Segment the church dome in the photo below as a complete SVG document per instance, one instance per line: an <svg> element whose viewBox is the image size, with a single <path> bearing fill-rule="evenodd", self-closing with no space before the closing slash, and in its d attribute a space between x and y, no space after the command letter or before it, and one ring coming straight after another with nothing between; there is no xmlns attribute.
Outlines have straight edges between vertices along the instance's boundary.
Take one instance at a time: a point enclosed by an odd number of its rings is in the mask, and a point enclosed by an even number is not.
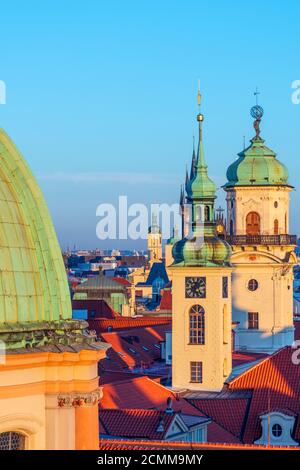
<svg viewBox="0 0 300 470"><path fill-rule="evenodd" d="M4 131L0 129L0 339L4 341L8 349L12 349L45 344L52 341L53 336L58 335L65 343L67 335L72 336L71 332L76 331L75 336L83 327L83 323L73 320L69 290L65 269L60 249L53 224L45 201L40 189L27 164L13 143Z"/></svg>
<svg viewBox="0 0 300 470"><path fill-rule="evenodd" d="M173 247L172 254L174 261L173 265L182 266L204 266L209 267L230 266L231 249L229 244L224 240L221 239L216 236L207 236L201 237L194 236L191 238L185 238L177 242Z"/></svg>
<svg viewBox="0 0 300 470"><path fill-rule="evenodd" d="M282 185L289 186L288 179L288 171L284 164L276 159L276 153L264 144L265 141L260 137L260 124L264 111L260 106L257 105L251 108L251 116L255 118L254 127L256 134L252 140L250 146L238 154L238 159L230 165L227 171L227 182L224 186L224 189L237 186L265 186Z"/></svg>

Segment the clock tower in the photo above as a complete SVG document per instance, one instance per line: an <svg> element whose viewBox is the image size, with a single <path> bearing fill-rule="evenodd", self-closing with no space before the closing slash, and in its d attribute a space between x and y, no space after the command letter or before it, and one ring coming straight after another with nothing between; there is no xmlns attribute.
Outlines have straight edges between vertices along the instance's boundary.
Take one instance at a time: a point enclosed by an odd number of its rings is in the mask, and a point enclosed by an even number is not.
<svg viewBox="0 0 300 470"><path fill-rule="evenodd" d="M148 248L149 260L150 268L154 262L161 262L162 260L162 235L157 220L157 216L154 212L152 215L152 222L150 228L149 226L148 235Z"/></svg>
<svg viewBox="0 0 300 470"><path fill-rule="evenodd" d="M231 372L232 363L231 354L231 269L230 262L231 250L229 244L217 236L214 212L214 204L216 196L216 187L213 181L209 178L203 152L202 133L203 116L200 112L197 117L199 125L199 141L194 173L186 186L187 200L191 207L191 218L188 236L174 244L172 253L174 261L170 269L172 273L172 291L173 307L172 330L172 385L174 389L218 391L222 389L224 382ZM200 92L197 99L200 106Z"/></svg>
<svg viewBox="0 0 300 470"><path fill-rule="evenodd" d="M238 154L238 158L227 169L227 181L224 187L227 203L227 239L233 248L231 262L234 268L232 285L233 299L233 319L237 324L235 341L237 349L257 352L272 353L281 348L292 344L294 340L293 303L293 268L297 261L294 249L297 243L297 237L289 232L289 210L290 194L293 189L288 180L288 170L277 158L275 152L266 145L264 140L260 135L260 124L263 114L262 106L256 105L251 108L251 115L254 119L255 136L250 140L250 145Z"/></svg>

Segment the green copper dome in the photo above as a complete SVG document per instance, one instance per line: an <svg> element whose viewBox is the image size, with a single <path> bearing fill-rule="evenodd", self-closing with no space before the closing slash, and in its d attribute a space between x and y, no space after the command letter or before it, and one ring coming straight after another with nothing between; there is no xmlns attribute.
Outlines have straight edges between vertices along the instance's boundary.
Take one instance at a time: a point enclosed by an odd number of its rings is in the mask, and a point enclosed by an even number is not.
<svg viewBox="0 0 300 470"><path fill-rule="evenodd" d="M0 338L5 344L7 349L14 349L52 345L58 350L58 346L84 341L82 331L88 323L72 320L72 312L69 289L63 260L53 224L45 200L39 187L27 164L13 143L3 130L0 130Z"/></svg>
<svg viewBox="0 0 300 470"><path fill-rule="evenodd" d="M216 236L204 236L202 240L201 236L193 236L191 239L186 238L177 242L173 247L172 254L174 261L174 265L183 266L204 266L209 267L230 266L231 249L229 244Z"/></svg>
<svg viewBox="0 0 300 470"><path fill-rule="evenodd" d="M177 242L173 245L172 254L174 261L172 266L202 266L209 267L230 266L231 249L229 244L225 241L219 238L216 233L214 215L214 203L216 196L216 187L213 181L209 177L207 173L207 166L204 159L204 155L202 139L202 130L203 114L198 114L197 119L199 123L199 139L197 161L191 178L186 185L187 198L191 206L191 235Z"/></svg>
<svg viewBox="0 0 300 470"><path fill-rule="evenodd" d="M227 171L227 182L224 186L224 188L239 186L262 186L285 185L289 185L288 180L288 173L287 169L280 161L276 159L276 154L264 144L264 140L260 136L260 124L263 113L263 109L257 105L251 109L251 115L255 118L254 127L256 134L252 140L250 146L238 154L238 159L230 165Z"/></svg>

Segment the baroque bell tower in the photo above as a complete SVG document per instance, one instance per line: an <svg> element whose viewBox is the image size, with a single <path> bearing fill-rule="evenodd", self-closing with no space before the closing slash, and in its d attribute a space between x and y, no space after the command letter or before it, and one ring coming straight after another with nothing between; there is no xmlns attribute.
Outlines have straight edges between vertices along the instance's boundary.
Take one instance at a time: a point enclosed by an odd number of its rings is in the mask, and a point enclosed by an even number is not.
<svg viewBox="0 0 300 470"><path fill-rule="evenodd" d="M199 112L197 119L199 127L199 141L197 155L192 176L186 184L187 199L191 207L191 214L189 231L188 235L174 244L172 253L174 261L170 268L172 275L172 293L173 305L172 328L172 386L176 389L218 391L222 389L224 382L229 375L232 367L231 348L231 269L230 262L231 250L229 244L217 236L214 213L214 204L216 196L216 186L207 173L207 166L204 159L202 136L202 128L204 116ZM198 96L199 108L201 96L199 91Z"/></svg>
<svg viewBox="0 0 300 470"><path fill-rule="evenodd" d="M236 336L236 349L271 353L284 346L291 345L294 339L293 312L293 267L296 262L294 249L298 239L289 233L289 205L290 193L293 188L288 181L288 172L285 166L276 158L276 154L266 146L260 134L260 125L263 114L263 108L257 104L251 110L251 114L254 119L255 136L250 140L250 145L238 154L238 159L230 165L227 171L227 182L224 186L227 202L227 238L231 245L233 251L231 262L234 268L232 285L233 303L233 320L237 323Z"/></svg>

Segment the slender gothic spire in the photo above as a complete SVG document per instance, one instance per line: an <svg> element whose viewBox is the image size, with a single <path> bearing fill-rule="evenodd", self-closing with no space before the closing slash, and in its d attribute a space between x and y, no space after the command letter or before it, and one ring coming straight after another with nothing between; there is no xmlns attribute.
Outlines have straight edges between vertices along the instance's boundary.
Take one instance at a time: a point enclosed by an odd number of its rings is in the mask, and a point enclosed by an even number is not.
<svg viewBox="0 0 300 470"><path fill-rule="evenodd" d="M192 160L190 174L190 179L191 181L194 176L196 171L197 159L195 149L195 139L193 136L193 147Z"/></svg>
<svg viewBox="0 0 300 470"><path fill-rule="evenodd" d="M197 120L199 124L199 139L197 157L197 169L205 169L208 167L207 166L204 159L204 154L202 136L202 125L204 120L204 116L201 112L201 99L200 86L200 82L199 80L198 95L198 102L199 112L197 116Z"/></svg>

